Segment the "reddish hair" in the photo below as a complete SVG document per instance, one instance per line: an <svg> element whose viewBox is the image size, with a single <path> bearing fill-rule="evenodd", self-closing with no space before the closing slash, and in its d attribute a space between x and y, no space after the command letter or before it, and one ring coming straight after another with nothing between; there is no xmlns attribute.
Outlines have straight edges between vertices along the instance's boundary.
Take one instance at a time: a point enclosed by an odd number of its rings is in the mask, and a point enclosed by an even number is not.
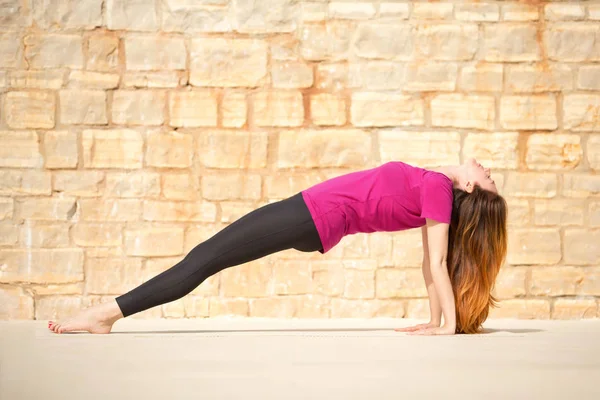
<svg viewBox="0 0 600 400"><path fill-rule="evenodd" d="M480 333L482 323L487 319L490 307L497 307L497 300L491 293L496 279L507 252L507 204L504 198L498 194L475 186L471 194L457 188L453 190L453 207L449 233L447 264L456 304L456 333Z"/></svg>

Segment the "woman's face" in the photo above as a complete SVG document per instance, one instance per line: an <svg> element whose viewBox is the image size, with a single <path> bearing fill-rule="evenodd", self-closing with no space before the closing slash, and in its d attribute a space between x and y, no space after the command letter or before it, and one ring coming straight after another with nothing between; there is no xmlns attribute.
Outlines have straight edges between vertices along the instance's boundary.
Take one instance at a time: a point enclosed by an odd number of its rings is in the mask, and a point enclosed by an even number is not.
<svg viewBox="0 0 600 400"><path fill-rule="evenodd" d="M467 182L461 182L461 185L466 188L469 193L472 191L474 185L477 184L484 189L498 194L497 188L494 181L490 176L491 172L489 168L485 168L480 164L473 158L470 158L465 161L464 165L466 168L466 176ZM467 186L470 182L471 186Z"/></svg>

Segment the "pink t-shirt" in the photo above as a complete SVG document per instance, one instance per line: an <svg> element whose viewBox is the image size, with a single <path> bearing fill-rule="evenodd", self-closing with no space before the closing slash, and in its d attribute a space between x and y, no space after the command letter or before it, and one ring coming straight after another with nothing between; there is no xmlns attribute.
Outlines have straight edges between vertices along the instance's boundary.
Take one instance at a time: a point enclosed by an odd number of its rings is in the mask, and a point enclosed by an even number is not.
<svg viewBox="0 0 600 400"><path fill-rule="evenodd" d="M330 179L315 185L301 192L317 228L323 248L320 252L324 254L336 245L344 236L359 232L396 231L424 226L427 218L450 224L453 198L453 183L446 175L393 160L375 168L350 173Z"/></svg>

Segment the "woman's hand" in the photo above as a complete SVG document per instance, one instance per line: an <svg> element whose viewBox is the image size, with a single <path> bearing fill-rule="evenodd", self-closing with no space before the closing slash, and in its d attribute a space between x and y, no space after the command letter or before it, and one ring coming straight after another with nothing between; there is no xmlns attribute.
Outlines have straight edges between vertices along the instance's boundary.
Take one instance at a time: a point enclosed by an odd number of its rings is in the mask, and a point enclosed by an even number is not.
<svg viewBox="0 0 600 400"><path fill-rule="evenodd" d="M454 335L456 332L456 328L455 326L447 325L446 324L440 327L436 327L425 329L423 329L407 333L410 335Z"/></svg>
<svg viewBox="0 0 600 400"><path fill-rule="evenodd" d="M424 324L419 324L414 326L394 329L395 331L404 332L413 332L413 331L429 329L438 327L440 326L440 322L436 323L437 322L433 322L429 322Z"/></svg>

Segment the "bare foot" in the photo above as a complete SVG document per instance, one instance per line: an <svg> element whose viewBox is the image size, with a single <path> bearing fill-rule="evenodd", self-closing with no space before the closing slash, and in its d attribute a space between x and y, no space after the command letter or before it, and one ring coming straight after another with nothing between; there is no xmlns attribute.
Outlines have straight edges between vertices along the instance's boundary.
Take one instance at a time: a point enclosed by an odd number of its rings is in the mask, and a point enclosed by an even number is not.
<svg viewBox="0 0 600 400"><path fill-rule="evenodd" d="M114 323L123 316L117 302L113 300L90 307L84 310L74 317L64 322L58 322L49 321L48 328L56 333L61 333L75 331L86 331L95 334L106 334L110 332Z"/></svg>

